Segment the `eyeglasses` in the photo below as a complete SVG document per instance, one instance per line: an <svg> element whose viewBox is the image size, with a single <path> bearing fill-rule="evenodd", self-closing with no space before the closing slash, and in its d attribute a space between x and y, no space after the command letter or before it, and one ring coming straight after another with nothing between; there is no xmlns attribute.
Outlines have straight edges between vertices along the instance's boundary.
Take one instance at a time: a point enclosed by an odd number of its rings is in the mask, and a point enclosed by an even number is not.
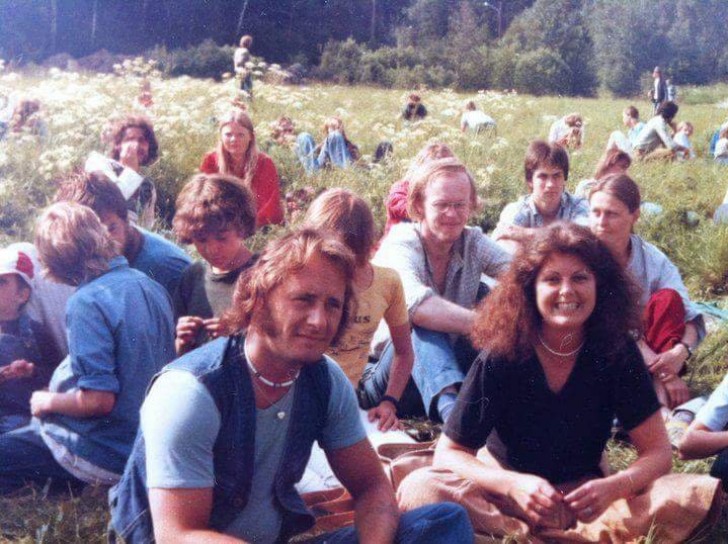
<svg viewBox="0 0 728 544"><path fill-rule="evenodd" d="M448 209L452 209L455 213L462 213L469 210L469 202L465 201L457 201L451 202L441 201L438 201L430 204L430 206L438 213L445 213Z"/></svg>

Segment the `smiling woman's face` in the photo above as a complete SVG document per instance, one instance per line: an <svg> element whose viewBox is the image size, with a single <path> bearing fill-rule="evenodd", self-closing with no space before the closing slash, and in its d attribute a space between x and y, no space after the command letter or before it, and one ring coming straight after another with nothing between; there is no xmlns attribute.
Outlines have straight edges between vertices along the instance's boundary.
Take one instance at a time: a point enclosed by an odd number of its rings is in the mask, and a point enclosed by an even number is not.
<svg viewBox="0 0 728 544"><path fill-rule="evenodd" d="M235 159L239 160L243 158L252 140L252 136L247 129L235 122L231 122L223 126L220 131L221 140L225 151L231 155Z"/></svg>
<svg viewBox="0 0 728 544"><path fill-rule="evenodd" d="M565 333L581 333L585 324L591 315L596 305L596 279L593 272L578 258L572 255L556 253L545 262L538 275L535 283L537 308L542 317L544 333L552 332Z"/></svg>

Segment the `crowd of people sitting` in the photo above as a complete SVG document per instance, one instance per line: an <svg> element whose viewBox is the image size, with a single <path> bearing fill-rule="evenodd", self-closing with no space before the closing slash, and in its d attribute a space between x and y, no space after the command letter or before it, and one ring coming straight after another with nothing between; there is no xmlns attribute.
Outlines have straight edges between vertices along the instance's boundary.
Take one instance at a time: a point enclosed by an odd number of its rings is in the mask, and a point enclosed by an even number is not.
<svg viewBox="0 0 728 544"><path fill-rule="evenodd" d="M430 143L415 156L403 179L394 183L386 200L387 224L380 240L368 202L347 189L331 188L317 195L293 230L254 253L246 240L259 229L286 221L274 160L258 149L252 117L237 107L219 119L217 144L178 193L172 226L177 242L194 247L197 261L175 243L149 230L155 222L156 186L142 171L160 151L151 121L138 114L115 120L104 135L109 154L96 153L60 183L53 202L37 219L34 243L19 243L0 249L0 494L8 494L32 482L60 491L92 485L110 486L111 535L130 543L216 540L225 536L251 542L280 542L313 528L312 495L298 490L316 442L337 481L351 496L354 524L310 539L316 542L472 542L476 533L549 541L631 541L657 530L661 542L683 542L715 518L728 477L728 377L679 440L670 443L665 423L691 396L684 378L692 355L706 334L705 320L689 297L678 270L665 254L633 231L644 207L638 184L627 174L632 160L692 158L690 122L673 127L678 105L666 99L646 124L632 105L623 112L628 134L613 133L592 179L581 181L574 195L566 190L571 151L584 145L584 118L576 112L554 122L547 140L532 140L523 157L525 195L505 207L491 235L468 224L480 205L474 177L446 143ZM442 434L423 467L390 481L364 429L368 420L381 432L398 433L407 418L420 416L442 424ZM295 149L304 173L356 164L362 158L338 117L325 121L320 144L285 117L274 123L274 142ZM605 446L615 430L636 447L636 460L616 473L606 463ZM671 474L672 446L685 458L718 455L713 475ZM468 101L461 120L462 131L495 130L496 121ZM412 123L428 114L418 95L412 94L402 116ZM722 128L715 155L728 139Z"/></svg>

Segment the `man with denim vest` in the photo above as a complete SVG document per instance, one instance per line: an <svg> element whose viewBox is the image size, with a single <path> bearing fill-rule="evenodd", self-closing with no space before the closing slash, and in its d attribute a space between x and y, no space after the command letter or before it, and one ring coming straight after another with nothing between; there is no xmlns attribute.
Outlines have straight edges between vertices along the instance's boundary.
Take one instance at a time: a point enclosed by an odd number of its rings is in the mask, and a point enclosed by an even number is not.
<svg viewBox="0 0 728 544"><path fill-rule="evenodd" d="M113 529L128 542L280 542L309 529L315 521L293 486L302 477L315 439L325 451L335 474L355 499L355 526L322 537L328 542L426 542L472 542L472 529L462 508L448 503L399 515L393 491L360 423L354 391L337 365L322 354L338 339L346 324L349 309L354 258L340 242L305 229L271 243L253 268L239 280L226 325L229 331L246 331L211 342L173 362L154 380L142 409L140 433L120 484L110 491Z"/></svg>

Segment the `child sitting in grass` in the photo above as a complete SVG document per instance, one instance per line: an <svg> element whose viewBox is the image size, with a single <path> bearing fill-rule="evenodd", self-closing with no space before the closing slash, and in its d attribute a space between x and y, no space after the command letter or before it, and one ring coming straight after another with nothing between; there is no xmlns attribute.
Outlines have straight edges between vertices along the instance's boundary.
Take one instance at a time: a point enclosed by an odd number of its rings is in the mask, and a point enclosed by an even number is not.
<svg viewBox="0 0 728 544"><path fill-rule="evenodd" d="M373 336L383 318L391 334L394 351L394 358L386 390L377 398L360 394L360 404L369 411L369 421L378 420L378 429L384 431L398 427L397 411L399 400L410 377L414 357L412 347L408 314L402 284L397 272L391 269L373 265L369 262L375 239L374 221L370 208L364 200L345 189L330 189L320 195L311 205L305 219L306 226L327 231L333 234L351 249L356 259L356 268L354 278L355 315L350 316L350 324L336 346L329 349L328 354L337 361L355 388L362 378L362 373L367 362Z"/></svg>
<svg viewBox="0 0 728 544"><path fill-rule="evenodd" d="M16 429L28 423L30 419L30 399L33 391L47 386L51 374L61 358L49 333L38 323L30 319L24 310L31 296L34 267L31 258L23 252L8 248L0 250L0 434Z"/></svg>
<svg viewBox="0 0 728 544"><path fill-rule="evenodd" d="M683 160L690 159L694 159L696 155L691 143L690 138L694 131L694 127L692 123L686 121L682 121L677 125L677 129L673 140L679 145L685 148L684 151L677 154L678 159Z"/></svg>
<svg viewBox="0 0 728 544"><path fill-rule="evenodd" d="M242 272L253 264L255 257L245 245L245 239L255 232L256 220L255 200L250 190L238 179L229 175L216 174L212 175L198 174L185 185L177 199L173 228L182 243L194 245L203 260L193 263L183 274L178 288L173 298L174 312L177 325L175 346L178 354L182 354L217 336L221 332L220 317L231 306L233 293L236 281Z"/></svg>

